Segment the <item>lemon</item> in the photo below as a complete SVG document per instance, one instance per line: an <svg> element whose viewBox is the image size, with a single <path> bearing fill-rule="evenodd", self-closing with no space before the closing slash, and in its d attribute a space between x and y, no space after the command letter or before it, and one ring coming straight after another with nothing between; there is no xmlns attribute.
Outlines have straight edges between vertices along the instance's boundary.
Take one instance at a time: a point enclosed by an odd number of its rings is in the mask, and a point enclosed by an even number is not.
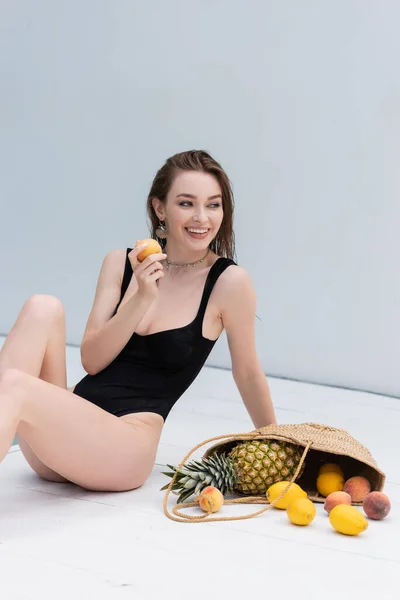
<svg viewBox="0 0 400 600"><path fill-rule="evenodd" d="M274 506L279 509L283 509L286 510L290 502L299 497L307 498L307 494L297 483L292 483L290 487L286 493L277 502ZM272 503L282 494L289 484L289 481L282 481L276 483L269 487L266 493L267 500Z"/></svg>
<svg viewBox="0 0 400 600"><path fill-rule="evenodd" d="M342 504L334 507L329 514L329 519L332 526L336 531L345 535L355 536L366 530L368 527L368 521L356 507Z"/></svg>
<svg viewBox="0 0 400 600"><path fill-rule="evenodd" d="M290 521L296 525L300 525L302 526L310 524L314 520L316 513L316 509L312 501L307 498L300 497L293 500L289 505L286 512Z"/></svg>
<svg viewBox="0 0 400 600"><path fill-rule="evenodd" d="M316 484L318 492L325 497L334 492L343 491L345 481L343 476L339 473L333 472L325 472L318 476Z"/></svg>
<svg viewBox="0 0 400 600"><path fill-rule="evenodd" d="M338 464L332 463L326 463L320 467L318 475L319 474L320 475L327 472L335 472L341 474L344 478L344 473L342 469Z"/></svg>

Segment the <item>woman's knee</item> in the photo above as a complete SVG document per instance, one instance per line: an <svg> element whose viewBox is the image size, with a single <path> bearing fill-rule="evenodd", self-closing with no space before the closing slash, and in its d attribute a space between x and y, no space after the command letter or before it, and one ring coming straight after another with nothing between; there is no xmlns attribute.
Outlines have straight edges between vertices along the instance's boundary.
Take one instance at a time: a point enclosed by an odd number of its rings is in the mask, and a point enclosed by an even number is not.
<svg viewBox="0 0 400 600"><path fill-rule="evenodd" d="M33 294L26 302L24 307L29 314L39 318L55 318L64 316L64 308L61 301L56 296L41 294Z"/></svg>

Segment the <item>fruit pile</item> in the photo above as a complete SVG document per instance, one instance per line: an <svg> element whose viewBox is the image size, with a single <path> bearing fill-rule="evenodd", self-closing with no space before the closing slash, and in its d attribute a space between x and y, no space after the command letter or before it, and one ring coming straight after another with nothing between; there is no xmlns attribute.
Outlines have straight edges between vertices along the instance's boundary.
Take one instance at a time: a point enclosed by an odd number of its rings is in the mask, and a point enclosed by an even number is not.
<svg viewBox="0 0 400 600"><path fill-rule="evenodd" d="M344 535L355 536L368 529L368 519L381 520L387 517L391 508L390 500L384 492L372 491L370 483L364 476L354 476L346 480L340 466L332 463L323 465L319 470L316 484L319 494L325 497L324 508L328 514L330 523L334 530ZM314 519L316 515L316 509L314 504L307 496L307 492L294 482L285 493L285 490L291 481L286 480L274 483L266 490L266 497L269 503L274 503L276 509L286 510L289 521L296 525L302 526L309 525ZM197 501L201 509L208 513L217 512L222 506L224 502L224 495L214 486L207 486L198 494ZM362 508L366 516L359 509L351 504L354 503L362 503Z"/></svg>
<svg viewBox="0 0 400 600"><path fill-rule="evenodd" d="M371 491L371 483L364 476L353 476L346 480L340 466L329 462L321 467L318 474L316 485L318 492L325 497L324 508L329 516L330 522L335 529L341 533L349 535L357 535L368 528L368 521L361 512L351 503L362 503L363 511L368 518L375 520L382 520L389 514L391 506L389 498L383 492Z"/></svg>

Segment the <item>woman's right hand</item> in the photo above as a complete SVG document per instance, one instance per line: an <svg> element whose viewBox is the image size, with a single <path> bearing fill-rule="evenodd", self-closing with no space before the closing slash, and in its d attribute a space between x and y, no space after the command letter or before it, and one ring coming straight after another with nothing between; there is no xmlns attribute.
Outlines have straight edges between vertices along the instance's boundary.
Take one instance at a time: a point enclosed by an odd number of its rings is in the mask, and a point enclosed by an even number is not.
<svg viewBox="0 0 400 600"><path fill-rule="evenodd" d="M158 280L164 276L163 266L160 261L165 260L167 254L159 253L148 255L141 263L136 256L145 248L146 244L142 244L132 249L128 256L138 285L137 295L138 294L151 300L157 296L158 292Z"/></svg>

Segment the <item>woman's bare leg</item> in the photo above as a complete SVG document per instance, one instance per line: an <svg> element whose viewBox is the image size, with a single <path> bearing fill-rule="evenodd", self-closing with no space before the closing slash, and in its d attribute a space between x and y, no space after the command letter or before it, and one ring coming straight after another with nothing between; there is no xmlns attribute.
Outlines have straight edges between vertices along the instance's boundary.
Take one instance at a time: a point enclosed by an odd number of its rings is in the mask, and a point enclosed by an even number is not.
<svg viewBox="0 0 400 600"><path fill-rule="evenodd" d="M13 327L6 339L0 352L0 375L8 369L17 369L65 389L67 384L66 365L66 334L64 310L62 304L57 298L47 295L35 295L28 299L23 306ZM57 482L64 482L67 480L41 462L23 437L19 433L17 436L20 447L28 463L38 475L44 479Z"/></svg>
<svg viewBox="0 0 400 600"><path fill-rule="evenodd" d="M66 390L15 369L7 369L0 377L0 461L5 457L15 433L19 433L40 460L52 470L68 480L89 490L118 491L131 490L143 484L150 474L154 464L163 421L159 415L144 413L137 415L130 424L104 411L95 405Z"/></svg>

